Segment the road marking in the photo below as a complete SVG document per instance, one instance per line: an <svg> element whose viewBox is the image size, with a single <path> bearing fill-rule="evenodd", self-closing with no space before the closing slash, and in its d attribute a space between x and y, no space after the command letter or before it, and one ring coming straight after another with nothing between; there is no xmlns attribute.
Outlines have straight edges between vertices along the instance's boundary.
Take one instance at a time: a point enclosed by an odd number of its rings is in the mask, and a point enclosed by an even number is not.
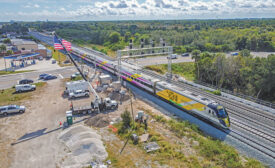
<svg viewBox="0 0 275 168"><path fill-rule="evenodd" d="M61 78L62 80L64 78L60 73L59 75Z"/></svg>

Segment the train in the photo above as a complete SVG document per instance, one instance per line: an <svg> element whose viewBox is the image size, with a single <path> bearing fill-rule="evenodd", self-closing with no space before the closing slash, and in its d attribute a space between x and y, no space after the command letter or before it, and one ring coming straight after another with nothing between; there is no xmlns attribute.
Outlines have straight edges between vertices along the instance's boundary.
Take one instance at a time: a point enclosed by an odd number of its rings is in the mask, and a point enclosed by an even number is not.
<svg viewBox="0 0 275 168"><path fill-rule="evenodd" d="M188 113L214 125L215 126L224 129L230 129L230 119L228 114L225 108L220 104L212 100L202 96L183 89L176 86L166 81L162 81L158 79L152 77L145 74L139 74L134 72L133 67L135 65L130 65L123 62L120 70L122 79L129 82L142 89L167 102ZM86 52L88 49L76 47L73 47L72 54L91 63L95 63L97 67L99 67L115 75L119 75L117 71L117 62L115 61L105 59L101 57L97 58L93 57Z"/></svg>

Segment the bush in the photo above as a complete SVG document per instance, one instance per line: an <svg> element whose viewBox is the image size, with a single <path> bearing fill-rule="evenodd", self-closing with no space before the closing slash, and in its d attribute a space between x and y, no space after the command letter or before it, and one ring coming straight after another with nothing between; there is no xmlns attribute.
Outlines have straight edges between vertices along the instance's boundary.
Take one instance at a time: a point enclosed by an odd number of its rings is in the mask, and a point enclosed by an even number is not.
<svg viewBox="0 0 275 168"><path fill-rule="evenodd" d="M216 90L212 92L213 94L221 96L219 95L221 95L221 91L220 90Z"/></svg>
<svg viewBox="0 0 275 168"><path fill-rule="evenodd" d="M128 110L125 110L124 113L121 114L122 122L122 124L118 131L120 133L125 133L126 130L131 127L131 123L132 121L130 113Z"/></svg>

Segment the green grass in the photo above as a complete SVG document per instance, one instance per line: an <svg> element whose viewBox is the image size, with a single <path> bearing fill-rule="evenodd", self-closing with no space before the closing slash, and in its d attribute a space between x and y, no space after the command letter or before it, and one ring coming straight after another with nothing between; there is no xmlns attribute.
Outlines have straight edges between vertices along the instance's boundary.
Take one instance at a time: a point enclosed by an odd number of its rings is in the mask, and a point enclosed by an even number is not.
<svg viewBox="0 0 275 168"><path fill-rule="evenodd" d="M57 61L59 66L63 67L64 66L69 66L73 64L63 64L63 62L67 60L67 56L57 50L53 50L55 49L51 46L46 45L47 49L50 49L52 52L52 58L56 60Z"/></svg>
<svg viewBox="0 0 275 168"><path fill-rule="evenodd" d="M15 88L10 88L8 89L0 90L0 105L6 105L11 104L20 103L21 100L25 100L30 98L33 93L33 92L37 92L35 91L31 92L27 92L15 94ZM35 83L36 87L36 90L37 90L43 87L47 83L43 82L38 82L40 83Z"/></svg>
<svg viewBox="0 0 275 168"><path fill-rule="evenodd" d="M169 130L175 133L176 136L181 137L185 136L192 139L196 140L199 144L195 148L199 154L207 160L213 163L215 167L219 167L244 168L248 167L255 168L262 168L265 166L256 160L251 158L245 158L244 162L236 149L226 144L219 140L206 136L199 130L197 126L186 121L173 119L169 120L163 118L157 115L152 114L149 110L145 111L151 115L157 122L161 122L162 124L166 125ZM203 165L204 168L207 165Z"/></svg>
<svg viewBox="0 0 275 168"><path fill-rule="evenodd" d="M0 71L0 75L4 75L15 74L20 73L31 72L34 70L26 70L22 71Z"/></svg>
<svg viewBox="0 0 275 168"><path fill-rule="evenodd" d="M117 56L115 51L111 50L109 47L101 45L93 44L88 44L84 45L81 45L79 46L91 48L97 51L99 51L106 54L107 55L111 57L115 57Z"/></svg>
<svg viewBox="0 0 275 168"><path fill-rule="evenodd" d="M219 95L220 96L221 95L221 91L219 90L212 91L204 89L203 90L207 92L215 95Z"/></svg>
<svg viewBox="0 0 275 168"><path fill-rule="evenodd" d="M193 62L185 62L183 63L178 63L172 64L172 72L173 74L177 74L184 77L186 80L193 81L195 78L195 73L194 75L195 67ZM165 74L167 72L168 66L167 64L163 64L159 65L154 65L146 66L145 68L156 72L161 74Z"/></svg>
<svg viewBox="0 0 275 168"><path fill-rule="evenodd" d="M153 113L149 110L138 108L144 111L150 116L149 121L156 120L153 122L149 122L148 130L146 131L143 124L136 123L135 128L133 132L139 136L145 133L149 133L149 142L156 142L160 146L159 150L148 153L144 150L144 144L139 142L138 144L134 145L131 138L121 155L119 153L122 148L124 143L131 132L130 128L125 129L122 122L114 124L114 127L118 128L118 130L123 129L123 131L119 131L115 134L119 137L120 141L105 142L107 153L108 151L108 156L107 160L110 159L113 167L132 167L142 167L142 165L136 166L138 161L143 160L150 161L152 167L173 167L208 168L212 167L219 168L227 167L234 168L264 168L264 165L255 159L245 157L240 155L237 150L219 140L206 136L199 130L197 126L186 121L173 119L167 119L164 117ZM186 156L184 151L189 151L191 147L192 153L187 152ZM180 140L183 138L189 140L189 142ZM125 164L129 162L129 165Z"/></svg>
<svg viewBox="0 0 275 168"><path fill-rule="evenodd" d="M83 77L80 75L79 75L74 78L70 80L73 81L83 80Z"/></svg>

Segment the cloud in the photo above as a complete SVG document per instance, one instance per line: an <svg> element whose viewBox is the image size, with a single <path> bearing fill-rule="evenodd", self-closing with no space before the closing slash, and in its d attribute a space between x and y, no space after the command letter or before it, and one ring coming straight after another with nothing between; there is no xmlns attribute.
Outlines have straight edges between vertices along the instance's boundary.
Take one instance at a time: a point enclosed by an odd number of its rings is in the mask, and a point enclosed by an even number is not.
<svg viewBox="0 0 275 168"><path fill-rule="evenodd" d="M90 0L73 0L78 2L77 5L68 5L71 0L67 0L67 5L54 9L54 7L48 9L44 12L26 11L19 13L18 17L25 18L51 18L55 20L61 19L62 20L105 20L128 19L189 19L196 18L194 19L215 18L227 18L250 17L268 17L275 16L275 0L213 0L209 1L201 0L193 1L195 0L142 0L144 1L136 0L116 0L104 1L96 0L98 1ZM39 3L42 0L38 0L33 3L28 3L24 8L41 8L46 9L44 4L44 6ZM47 1L47 6L52 6L51 1ZM10 13L12 17L15 17L14 13ZM62 2L66 0L58 0ZM1 14L0 19L1 21Z"/></svg>
<svg viewBox="0 0 275 168"><path fill-rule="evenodd" d="M36 4L33 6L36 8L40 8L40 5Z"/></svg>

